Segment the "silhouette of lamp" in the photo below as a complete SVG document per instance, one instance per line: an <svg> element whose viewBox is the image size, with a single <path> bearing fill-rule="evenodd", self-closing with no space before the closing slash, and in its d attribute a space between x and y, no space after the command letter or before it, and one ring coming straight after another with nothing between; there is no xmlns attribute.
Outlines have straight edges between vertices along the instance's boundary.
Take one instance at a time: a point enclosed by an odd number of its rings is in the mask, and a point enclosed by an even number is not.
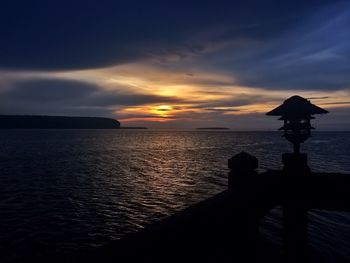
<svg viewBox="0 0 350 263"><path fill-rule="evenodd" d="M295 154L300 154L300 144L302 143L311 136L311 129L315 129L311 125L310 120L315 118L311 115L320 114L324 114L329 112L313 104L308 100L302 97L298 96L293 96L285 100L282 105L265 114L271 116L282 116L278 119L284 121L284 125L278 130L284 130L284 137L293 144Z"/></svg>

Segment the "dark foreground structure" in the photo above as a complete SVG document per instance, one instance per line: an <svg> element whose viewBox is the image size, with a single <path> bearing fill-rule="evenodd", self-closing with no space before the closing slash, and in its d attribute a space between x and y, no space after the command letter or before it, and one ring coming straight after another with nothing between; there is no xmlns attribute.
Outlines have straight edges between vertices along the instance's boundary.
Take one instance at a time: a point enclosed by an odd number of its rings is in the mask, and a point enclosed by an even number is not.
<svg viewBox="0 0 350 263"><path fill-rule="evenodd" d="M259 234L259 224L264 215L277 206L281 206L283 210L283 225L284 229L282 258L278 262L309 262L307 223L308 210L313 209L342 210L350 210L350 175L327 173L315 173L310 170L307 161L307 154L300 154L300 144L310 136L310 120L314 114L327 112L297 95L283 102L284 104L272 111L267 115L282 115L284 135L294 146L294 153L283 154L282 159L284 166L282 170L269 170L263 173L257 173L258 159L244 152L238 154L227 161L230 169L228 185L229 189L219 194L164 220L149 226L144 229L121 240L115 241L87 256L84 260L88 262L255 262L272 262L257 257L257 242Z"/></svg>

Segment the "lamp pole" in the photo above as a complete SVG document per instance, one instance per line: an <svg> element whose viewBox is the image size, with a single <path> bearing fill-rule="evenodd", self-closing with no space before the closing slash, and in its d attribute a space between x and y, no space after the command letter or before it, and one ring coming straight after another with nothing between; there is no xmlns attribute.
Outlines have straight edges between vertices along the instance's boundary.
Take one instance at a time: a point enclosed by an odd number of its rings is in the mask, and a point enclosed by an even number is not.
<svg viewBox="0 0 350 263"><path fill-rule="evenodd" d="M284 131L284 137L293 144L294 153L283 153L282 160L284 165L283 169L283 173L285 177L285 184L283 188L284 199L283 203L284 247L287 259L287 262L303 262L307 259L308 215L308 209L307 204L300 202L301 198L298 195L298 188L303 184L310 174L310 170L307 163L307 154L300 152L300 144L307 140L310 136L310 130L314 128L310 124L310 120L314 114L328 113L327 111L311 103L306 99L299 96L293 96L283 102L284 103L266 114L274 116L281 116L280 120L284 120L284 125L279 129Z"/></svg>

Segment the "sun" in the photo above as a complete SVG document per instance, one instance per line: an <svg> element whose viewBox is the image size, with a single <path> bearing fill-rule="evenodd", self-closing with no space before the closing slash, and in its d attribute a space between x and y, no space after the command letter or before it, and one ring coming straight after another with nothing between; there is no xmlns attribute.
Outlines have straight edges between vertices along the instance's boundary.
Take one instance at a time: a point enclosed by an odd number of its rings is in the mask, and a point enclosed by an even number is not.
<svg viewBox="0 0 350 263"><path fill-rule="evenodd" d="M159 105L161 106L157 106L156 109L158 111L166 111L164 112L169 111L173 110L173 107L168 105Z"/></svg>
<svg viewBox="0 0 350 263"><path fill-rule="evenodd" d="M159 116L159 117L163 117L165 118L169 116L170 116L170 112L174 111L173 110L173 107L169 105L158 105L160 106L155 106L151 108L150 112Z"/></svg>

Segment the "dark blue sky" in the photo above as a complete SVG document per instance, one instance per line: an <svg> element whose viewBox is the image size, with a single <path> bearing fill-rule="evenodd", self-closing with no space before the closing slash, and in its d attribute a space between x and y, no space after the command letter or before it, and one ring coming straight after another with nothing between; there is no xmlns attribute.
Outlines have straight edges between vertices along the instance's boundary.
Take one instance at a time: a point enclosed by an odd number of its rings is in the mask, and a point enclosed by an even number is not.
<svg viewBox="0 0 350 263"><path fill-rule="evenodd" d="M328 129L337 125L337 129L350 129L350 123L347 119L350 103L350 1L344 1L78 1L12 1L1 1L0 14L0 114L38 114L111 116L135 124L145 124L154 127L193 127L205 124L230 126L233 122L242 124L231 126L236 129L265 129L264 123L259 121L264 110L277 104L290 95L299 94L310 97L328 97L313 101L334 112L333 118L325 118L323 128Z"/></svg>

